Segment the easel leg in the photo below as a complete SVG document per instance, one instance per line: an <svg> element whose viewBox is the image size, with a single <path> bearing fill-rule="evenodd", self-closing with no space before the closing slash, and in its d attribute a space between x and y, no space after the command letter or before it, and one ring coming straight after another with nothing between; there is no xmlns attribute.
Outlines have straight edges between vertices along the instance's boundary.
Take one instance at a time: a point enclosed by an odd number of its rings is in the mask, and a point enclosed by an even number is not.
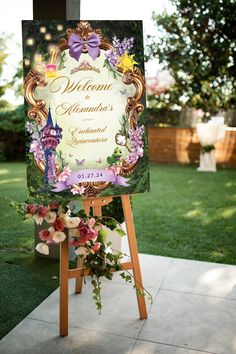
<svg viewBox="0 0 236 354"><path fill-rule="evenodd" d="M75 289L75 293L78 294L82 292L83 282L83 276L81 275L76 278ZM90 207L90 206L89 202L85 200L83 203L83 208L85 211L86 215L89 215ZM83 266L83 259L79 257L78 258L77 263L77 267L80 268L84 267Z"/></svg>
<svg viewBox="0 0 236 354"><path fill-rule="evenodd" d="M60 336L67 336L68 334L68 272L69 266L68 261L68 235L65 240L60 244Z"/></svg>
<svg viewBox="0 0 236 354"><path fill-rule="evenodd" d="M136 239L132 212L129 195L123 195L122 197L121 195L123 209L125 220L127 231L131 260L133 264L133 270L135 281L135 283L136 289L142 289L143 284L142 283L142 279L139 260L138 253L137 243ZM145 300L144 296L139 294L138 290L136 290L136 293L140 316L141 319L146 319L147 317L147 313Z"/></svg>

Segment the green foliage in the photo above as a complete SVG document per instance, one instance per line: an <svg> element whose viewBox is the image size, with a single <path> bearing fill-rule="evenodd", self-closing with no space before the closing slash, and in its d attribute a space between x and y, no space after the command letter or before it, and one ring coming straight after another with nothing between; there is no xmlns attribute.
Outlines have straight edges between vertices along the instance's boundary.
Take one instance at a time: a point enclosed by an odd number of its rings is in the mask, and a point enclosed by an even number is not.
<svg viewBox="0 0 236 354"><path fill-rule="evenodd" d="M7 41L9 38L9 37L2 35L0 38L0 75L2 75L4 66L6 64L7 56L8 58L7 49ZM0 80L0 97L4 95L5 92L8 87L8 83L6 81Z"/></svg>
<svg viewBox="0 0 236 354"><path fill-rule="evenodd" d="M0 129L6 132L17 133L24 133L24 124L25 110L24 105L19 105L14 109L8 110L10 109L0 110Z"/></svg>
<svg viewBox="0 0 236 354"><path fill-rule="evenodd" d="M10 82L11 87L14 87L14 93L16 97L19 97L24 95L23 80L23 64L22 59L18 64L16 72L13 77L11 81Z"/></svg>
<svg viewBox="0 0 236 354"><path fill-rule="evenodd" d="M159 60L171 73L176 83L171 87L169 91L155 98L158 106L165 108L172 108L176 105L200 108L206 112L215 113L221 109L236 108L236 58L235 54L236 40L236 20L234 14L236 10L236 5L235 1L223 0L219 1L191 0L173 0L172 2L175 6L175 12L169 15L165 12L160 15L154 14L153 18L157 26L159 32L158 37L149 38L152 43L149 46L149 55L160 58Z"/></svg>
<svg viewBox="0 0 236 354"><path fill-rule="evenodd" d="M120 129L119 133L127 138L128 138L129 121L129 116L125 114L123 114L121 119L120 120L121 129Z"/></svg>
<svg viewBox="0 0 236 354"><path fill-rule="evenodd" d="M201 146L201 152L204 153L208 153L212 151L213 150L215 150L215 146L213 145L204 145L206 146Z"/></svg>

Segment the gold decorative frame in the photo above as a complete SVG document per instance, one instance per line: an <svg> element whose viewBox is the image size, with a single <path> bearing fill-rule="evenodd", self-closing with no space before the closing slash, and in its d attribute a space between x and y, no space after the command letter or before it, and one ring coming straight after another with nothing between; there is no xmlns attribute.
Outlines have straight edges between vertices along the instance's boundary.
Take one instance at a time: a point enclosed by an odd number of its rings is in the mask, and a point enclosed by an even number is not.
<svg viewBox="0 0 236 354"><path fill-rule="evenodd" d="M33 69L31 69L27 75L24 82L25 98L29 106L28 112L27 113L29 118L35 120L40 126L44 123L47 117L48 112L45 100L36 98L34 90L38 87L43 87L47 85L47 82L44 74ZM133 84L135 88L135 95L127 98L127 104L125 110L127 117L128 115L129 125L132 129L136 129L138 114L144 110L144 107L141 101L144 94L145 86L144 78L139 68L135 67L133 71L128 71L123 74L123 79L124 84L129 85ZM98 36L100 40L100 49L105 50L114 49L112 45L102 33L100 29L92 29L88 21L80 21L75 29L67 29L67 38L62 38L52 51L49 60L49 64L53 64L57 63L58 58L61 52L69 48L68 43L70 36L74 33L79 35L83 40L87 40L90 35L95 32ZM110 182L83 182L81 183L85 188L85 192L82 194L86 197L94 197L96 196L110 185ZM132 164L128 163L128 161L123 159L120 166L121 168L120 176L127 176L131 174L139 160ZM41 172L44 172L45 166L42 162L35 161L37 166ZM85 45L82 52L87 54L87 49ZM122 74L122 69L117 70Z"/></svg>

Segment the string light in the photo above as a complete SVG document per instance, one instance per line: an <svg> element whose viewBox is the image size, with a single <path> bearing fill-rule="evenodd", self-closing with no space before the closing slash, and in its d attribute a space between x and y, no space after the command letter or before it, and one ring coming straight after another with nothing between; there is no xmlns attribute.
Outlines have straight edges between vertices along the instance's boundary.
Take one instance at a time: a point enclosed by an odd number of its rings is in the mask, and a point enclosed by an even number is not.
<svg viewBox="0 0 236 354"><path fill-rule="evenodd" d="M24 62L25 66L29 66L30 64L30 60L28 59L24 59Z"/></svg>
<svg viewBox="0 0 236 354"><path fill-rule="evenodd" d="M42 26L41 28L40 26L40 33L46 33L46 27Z"/></svg>
<svg viewBox="0 0 236 354"><path fill-rule="evenodd" d="M55 49L56 48L55 45L51 45L48 47L49 53L52 53Z"/></svg>
<svg viewBox="0 0 236 354"><path fill-rule="evenodd" d="M60 31L64 30L63 29L63 25L59 24L57 26L57 30Z"/></svg>
<svg viewBox="0 0 236 354"><path fill-rule="evenodd" d="M30 46L32 46L34 43L34 39L33 38L29 38L26 40L26 44Z"/></svg>
<svg viewBox="0 0 236 354"><path fill-rule="evenodd" d="M51 34L50 33L46 33L45 36L45 40L51 40Z"/></svg>
<svg viewBox="0 0 236 354"><path fill-rule="evenodd" d="M41 63L42 62L42 58L41 54L35 54L35 62L37 63Z"/></svg>

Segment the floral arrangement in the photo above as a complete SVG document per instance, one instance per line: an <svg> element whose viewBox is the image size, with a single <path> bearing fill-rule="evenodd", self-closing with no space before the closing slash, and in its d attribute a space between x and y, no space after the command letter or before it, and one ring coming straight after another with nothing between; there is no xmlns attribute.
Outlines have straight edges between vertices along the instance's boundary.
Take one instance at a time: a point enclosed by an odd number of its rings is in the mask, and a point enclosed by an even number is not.
<svg viewBox="0 0 236 354"><path fill-rule="evenodd" d="M105 52L106 59L103 65L113 72L114 77L116 78L117 76L117 70L120 69L124 74L128 71L134 71L134 64L138 64L134 59L134 54L129 54L130 51L133 47L134 39L133 37L129 38L124 38L124 40L122 41L116 37L114 37L112 42L114 49L111 49Z"/></svg>
<svg viewBox="0 0 236 354"><path fill-rule="evenodd" d="M49 255L49 249L51 244L59 244L69 237L69 245L75 247L75 254L79 257L83 259L83 266L90 269L91 283L93 287L93 297L100 314L102 309L101 296L101 284L100 277L103 276L111 280L113 275L112 270L123 271L120 275L127 282L132 282L132 275L129 271L122 268L121 260L124 254L116 251L112 247L112 243L107 240L108 231L111 230L117 233L117 236L124 236L125 233L120 224L113 217L90 217L85 214L83 210L77 211L67 202L60 203L56 201L52 201L44 203L36 201L32 202L32 197L30 203L18 203L11 201L11 205L15 207L18 212L23 215L25 219L33 218L37 225L47 225L39 233L40 242L36 245L36 250L45 255ZM144 290L140 292L144 295Z"/></svg>
<svg viewBox="0 0 236 354"><path fill-rule="evenodd" d="M209 153L213 150L215 150L215 146L213 145L204 145L206 146L201 146L201 153L206 154L204 153Z"/></svg>

